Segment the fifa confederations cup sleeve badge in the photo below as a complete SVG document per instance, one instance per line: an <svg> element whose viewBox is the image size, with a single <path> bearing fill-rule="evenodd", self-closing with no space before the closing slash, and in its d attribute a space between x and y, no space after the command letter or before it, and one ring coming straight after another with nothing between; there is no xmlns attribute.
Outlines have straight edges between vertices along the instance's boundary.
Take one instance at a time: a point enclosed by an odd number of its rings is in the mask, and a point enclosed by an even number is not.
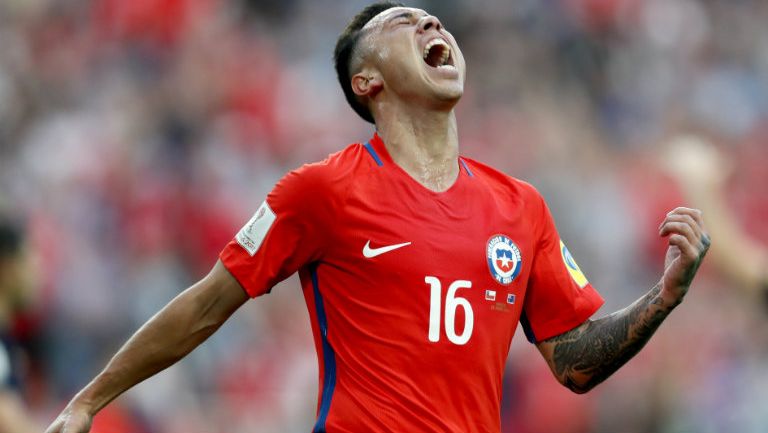
<svg viewBox="0 0 768 433"><path fill-rule="evenodd" d="M277 217L265 200L253 216L237 234L235 238L240 245L247 251L250 256L254 256L261 245L269 230Z"/></svg>
<svg viewBox="0 0 768 433"><path fill-rule="evenodd" d="M560 249L562 258L567 269L573 279L579 287L583 289L588 283L588 280L575 261L573 257L561 239L560 242Z"/></svg>

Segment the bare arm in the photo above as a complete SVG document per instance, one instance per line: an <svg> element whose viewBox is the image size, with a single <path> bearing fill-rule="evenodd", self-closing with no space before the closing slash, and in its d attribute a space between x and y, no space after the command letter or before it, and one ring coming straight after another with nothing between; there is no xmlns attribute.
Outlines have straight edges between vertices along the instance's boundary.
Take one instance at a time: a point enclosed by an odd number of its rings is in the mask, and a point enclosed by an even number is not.
<svg viewBox="0 0 768 433"><path fill-rule="evenodd" d="M605 317L593 321L589 320L573 330L539 343L538 347L558 380L574 392L581 393L588 391L611 375L636 354L640 351L672 309L674 305L668 305L659 297L660 287L658 284L644 296L628 307Z"/></svg>
<svg viewBox="0 0 768 433"><path fill-rule="evenodd" d="M103 371L75 396L45 433L83 433L89 430L92 417L112 400L136 384L176 363L210 336L248 299L247 295L219 261L211 272L200 281L177 296L138 330L113 357Z"/></svg>
<svg viewBox="0 0 768 433"><path fill-rule="evenodd" d="M665 271L661 281L644 296L626 308L600 319L586 322L570 331L536 344L546 360L557 379L574 392L585 393L606 379L640 351L670 312L682 301L709 246L709 238L704 230L700 212L692 209L678 208L668 214L660 229L660 235L669 237L670 245L665 262Z"/></svg>

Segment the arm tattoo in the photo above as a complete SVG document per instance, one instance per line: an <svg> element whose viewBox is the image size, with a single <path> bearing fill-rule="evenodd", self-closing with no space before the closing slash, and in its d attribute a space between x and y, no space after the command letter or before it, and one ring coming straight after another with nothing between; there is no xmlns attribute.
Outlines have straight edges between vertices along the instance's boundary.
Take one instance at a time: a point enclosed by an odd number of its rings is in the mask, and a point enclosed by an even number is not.
<svg viewBox="0 0 768 433"><path fill-rule="evenodd" d="M643 297L628 307L613 314L594 321L589 321L570 331L546 341L554 345L551 366L557 377L565 386L578 393L586 392L607 378L636 354L650 338L675 305L665 303L659 296L661 286L657 284Z"/></svg>

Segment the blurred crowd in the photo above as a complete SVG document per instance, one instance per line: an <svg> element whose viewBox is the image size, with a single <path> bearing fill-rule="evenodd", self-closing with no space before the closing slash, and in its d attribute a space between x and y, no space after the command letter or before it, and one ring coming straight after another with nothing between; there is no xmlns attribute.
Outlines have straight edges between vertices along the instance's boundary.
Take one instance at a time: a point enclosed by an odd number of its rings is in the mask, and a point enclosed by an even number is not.
<svg viewBox="0 0 768 433"><path fill-rule="evenodd" d="M100 369L124 339L170 299L209 270L220 251L286 171L371 136L373 130L346 105L332 66L331 53L337 36L349 18L368 2L357 0L0 0L0 213L23 221L36 274L36 303L15 319L9 334L20 360L21 394L31 416L42 426ZM719 150L725 200L739 228L756 243L768 246L768 3L762 0L435 0L410 3L436 14L459 42L469 66L466 93L457 110L462 154L490 164L537 187L550 204L563 239L607 302L600 314L611 312L641 296L661 276L665 246L656 229L666 212L681 204L695 207L666 168L667 146L683 133L708 140ZM534 347L519 332L512 347L504 387L503 433L765 433L768 420L768 303L714 264L706 262L685 301L634 361L590 394L577 397L558 385ZM307 432L313 424L317 394L317 370L308 317L297 280L289 279L267 296L248 303L214 337L178 365L130 391L97 417L94 432L198 433L211 432Z"/></svg>

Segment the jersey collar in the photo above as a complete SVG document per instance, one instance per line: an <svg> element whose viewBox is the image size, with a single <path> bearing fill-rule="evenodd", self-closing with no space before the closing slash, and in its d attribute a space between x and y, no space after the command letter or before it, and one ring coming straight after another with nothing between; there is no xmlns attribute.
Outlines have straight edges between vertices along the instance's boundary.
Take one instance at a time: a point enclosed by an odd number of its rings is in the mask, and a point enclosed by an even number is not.
<svg viewBox="0 0 768 433"><path fill-rule="evenodd" d="M377 132L374 134L370 141L365 144L366 149L377 164L378 166L382 166L386 164L394 164L394 163L383 141ZM459 156L458 160L460 167L460 171L463 171L467 176L472 177L474 176L463 157Z"/></svg>

